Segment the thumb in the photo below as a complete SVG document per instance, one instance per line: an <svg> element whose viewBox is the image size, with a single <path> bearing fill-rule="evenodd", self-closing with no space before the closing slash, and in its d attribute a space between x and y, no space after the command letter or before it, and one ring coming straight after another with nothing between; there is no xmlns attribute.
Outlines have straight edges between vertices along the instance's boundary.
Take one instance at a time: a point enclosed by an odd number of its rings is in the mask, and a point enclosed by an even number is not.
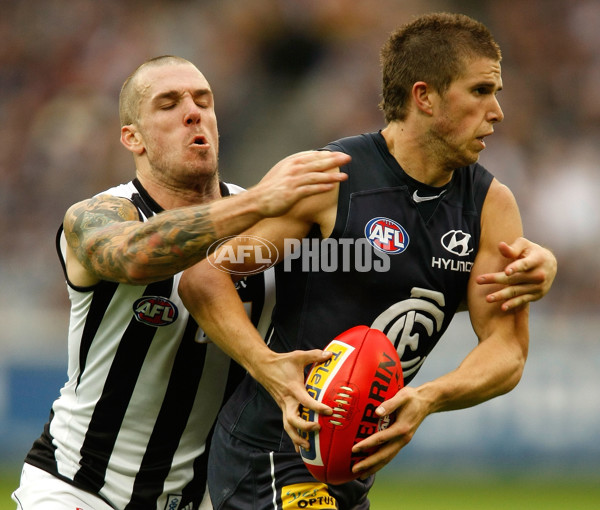
<svg viewBox="0 0 600 510"><path fill-rule="evenodd" d="M305 365L324 362L331 358L333 354L331 351L326 351L318 349L315 349L307 351L297 351L301 353L300 357Z"/></svg>

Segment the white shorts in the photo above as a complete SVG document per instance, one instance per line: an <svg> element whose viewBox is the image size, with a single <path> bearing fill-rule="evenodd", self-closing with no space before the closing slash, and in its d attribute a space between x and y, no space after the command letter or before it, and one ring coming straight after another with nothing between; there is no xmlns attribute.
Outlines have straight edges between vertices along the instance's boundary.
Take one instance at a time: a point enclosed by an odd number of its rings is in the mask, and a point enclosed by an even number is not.
<svg viewBox="0 0 600 510"><path fill-rule="evenodd" d="M112 510L114 509L98 497L90 493L77 488L32 465L24 464L19 487L12 493L12 498L17 504L17 509L22 510Z"/></svg>
<svg viewBox="0 0 600 510"><path fill-rule="evenodd" d="M115 510L100 498L88 492L82 490L57 478L43 470L25 463L21 473L20 486L12 493L12 498L17 504L17 510ZM212 506L207 489L199 510L212 510Z"/></svg>

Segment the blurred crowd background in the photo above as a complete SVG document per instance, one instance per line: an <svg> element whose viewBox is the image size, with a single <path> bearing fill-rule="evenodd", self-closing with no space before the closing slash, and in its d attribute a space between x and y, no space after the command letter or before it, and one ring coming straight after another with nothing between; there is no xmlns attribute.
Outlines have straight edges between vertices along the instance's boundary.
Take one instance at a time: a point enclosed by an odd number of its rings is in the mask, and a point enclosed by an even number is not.
<svg viewBox="0 0 600 510"><path fill-rule="evenodd" d="M526 236L553 249L559 261L559 273L550 295L531 309L534 323L540 325L532 339L545 360L544 371L590 374L576 391L585 393L583 407L598 415L598 310L600 301L600 2L596 0L181 0L1 0L0 29L0 304L2 312L0 348L5 364L11 359L64 355L68 300L62 273L55 254L54 235L66 209L73 203L133 177L133 158L119 143L118 94L125 77L147 58L163 54L178 54L197 64L214 89L221 140L220 172L223 180L251 187L276 161L293 152L319 147L336 138L383 128L383 117L377 106L380 99L379 50L391 31L417 14L430 11L465 12L488 25L501 47L504 90L498 95L506 118L489 140L480 162L512 189L520 205ZM2 422L2 382L0 378L0 427ZM544 358L552 344L556 355ZM598 427L585 437L598 437Z"/></svg>
<svg viewBox="0 0 600 510"><path fill-rule="evenodd" d="M392 30L416 14L433 10L464 12L486 23L502 47L504 88L499 97L506 116L482 155L483 164L514 191L520 205L527 236L554 249L561 269L552 293L542 305L562 312L595 311L600 303L600 173L600 3L596 0L500 0L488 1L378 0L177 0L171 1L3 0L0 21L0 211L0 276L3 288L11 287L10 303L63 304L66 297L54 257L53 233L67 206L133 176L133 160L119 142L118 94L125 77L146 58L171 52L189 59L203 71L215 91L221 141L221 172L223 179L246 186L254 184L279 159L293 152L318 147L340 136L381 129L379 49Z"/></svg>

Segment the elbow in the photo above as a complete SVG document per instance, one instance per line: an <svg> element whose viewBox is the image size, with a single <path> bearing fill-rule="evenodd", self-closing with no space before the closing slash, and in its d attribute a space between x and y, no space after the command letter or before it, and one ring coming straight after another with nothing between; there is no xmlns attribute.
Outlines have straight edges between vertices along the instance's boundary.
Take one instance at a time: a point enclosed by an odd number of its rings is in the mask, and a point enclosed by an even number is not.
<svg viewBox="0 0 600 510"><path fill-rule="evenodd" d="M524 367L517 367L507 379L506 382L505 389L504 393L507 393L513 390L518 385L521 380L524 371Z"/></svg>
<svg viewBox="0 0 600 510"><path fill-rule="evenodd" d="M527 355L526 351L522 350L514 356L509 365L507 372L507 377L505 378L504 393L507 393L511 391L518 385L522 378L524 372L526 361Z"/></svg>
<svg viewBox="0 0 600 510"><path fill-rule="evenodd" d="M178 294L183 303L185 307L189 309L190 298L191 292L190 280L188 271L184 271L181 276L178 286Z"/></svg>
<svg viewBox="0 0 600 510"><path fill-rule="evenodd" d="M215 285L206 273L202 271L202 264L193 266L182 272L177 289L178 294L184 306L199 324L201 322L208 308L208 304L212 301ZM202 281L202 285L198 284Z"/></svg>
<svg viewBox="0 0 600 510"><path fill-rule="evenodd" d="M154 274L150 274L147 268L139 265L132 264L131 266L124 268L124 278L128 284L135 285L147 285L156 281L163 279Z"/></svg>
<svg viewBox="0 0 600 510"><path fill-rule="evenodd" d="M518 385L522 378L524 371L528 355L529 339L529 333L526 321L528 314L518 314L519 321L516 325L515 335L505 351L506 355L506 392L512 391Z"/></svg>
<svg viewBox="0 0 600 510"><path fill-rule="evenodd" d="M133 260L125 258L121 266L122 272L122 282L132 285L147 285L172 276L172 272L170 270L168 273L162 274L155 270L148 261L141 262L137 260Z"/></svg>

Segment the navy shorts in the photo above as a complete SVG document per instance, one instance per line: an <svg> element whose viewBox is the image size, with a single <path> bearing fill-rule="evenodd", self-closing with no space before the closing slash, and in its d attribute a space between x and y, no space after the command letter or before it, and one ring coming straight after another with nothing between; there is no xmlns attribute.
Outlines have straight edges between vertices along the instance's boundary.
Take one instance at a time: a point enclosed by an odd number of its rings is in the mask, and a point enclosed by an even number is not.
<svg viewBox="0 0 600 510"><path fill-rule="evenodd" d="M214 509L221 510L284 510L309 509L368 510L370 506L367 495L374 481L374 475L365 480L357 480L340 485L330 485L317 481L306 468L299 454L295 452L275 452L255 447L234 437L221 425L217 423L211 445L209 458L208 477L209 490Z"/></svg>

